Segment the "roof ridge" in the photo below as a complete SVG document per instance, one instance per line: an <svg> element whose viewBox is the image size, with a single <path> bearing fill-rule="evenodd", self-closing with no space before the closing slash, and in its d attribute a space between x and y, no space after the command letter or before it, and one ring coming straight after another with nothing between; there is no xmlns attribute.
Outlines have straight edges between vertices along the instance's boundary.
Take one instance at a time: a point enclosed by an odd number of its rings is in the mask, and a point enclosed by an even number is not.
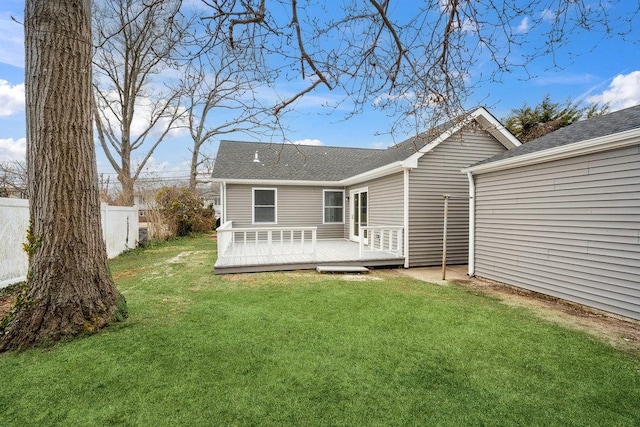
<svg viewBox="0 0 640 427"><path fill-rule="evenodd" d="M287 146L290 147L309 147L319 149L323 148L340 149L356 150L379 151L384 151L388 149L386 148L358 147L327 145L300 144L287 143L279 142L246 141L226 140L221 140L220 143L246 144L265 145Z"/></svg>

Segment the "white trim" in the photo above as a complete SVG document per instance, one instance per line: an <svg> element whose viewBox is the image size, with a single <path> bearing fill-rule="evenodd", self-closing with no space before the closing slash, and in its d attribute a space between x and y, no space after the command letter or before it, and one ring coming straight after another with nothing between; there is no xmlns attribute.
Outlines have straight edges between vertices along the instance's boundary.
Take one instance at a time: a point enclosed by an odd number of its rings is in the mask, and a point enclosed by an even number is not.
<svg viewBox="0 0 640 427"><path fill-rule="evenodd" d="M485 127L488 132L508 149L510 149L522 145L522 143L510 132L487 110L483 107L480 107L470 114L471 116L476 119L479 123Z"/></svg>
<svg viewBox="0 0 640 427"><path fill-rule="evenodd" d="M482 106L471 113L465 118L439 135L437 138L403 161L403 167L416 168L418 165L418 161L422 156L435 148L454 134L462 129L473 120L476 120L478 123L507 149L513 148L521 145L520 141L516 138L494 117Z"/></svg>
<svg viewBox="0 0 640 427"><path fill-rule="evenodd" d="M423 147L417 152L408 158L403 161L403 166L415 168L418 164L418 160L425 154L429 152L435 148L441 143L463 128L466 125L474 119L470 116L469 116L441 134L434 140Z"/></svg>
<svg viewBox="0 0 640 427"><path fill-rule="evenodd" d="M353 185L378 178L397 173L402 171L404 166L402 161L397 161L392 163L391 163L369 171L345 179L337 182L338 185L348 186Z"/></svg>
<svg viewBox="0 0 640 427"><path fill-rule="evenodd" d="M491 172L536 164L605 151L626 147L640 143L640 128L613 134L547 149L500 160L463 169L462 172L478 174Z"/></svg>
<svg viewBox="0 0 640 427"><path fill-rule="evenodd" d="M345 189L323 189L322 196L323 200L322 201L323 208L322 214L323 220L323 224L344 224L345 220L345 213L346 209L345 202ZM326 201L325 194L327 192L342 192L342 222L326 222L325 214L326 210L325 201ZM336 206L332 206L332 208L336 208Z"/></svg>
<svg viewBox="0 0 640 427"><path fill-rule="evenodd" d="M230 179L220 180L214 179L213 182L218 182L223 181L229 184L254 185L261 186L277 186L281 185L296 186L331 187L346 187L389 175L401 172L405 166L402 161L397 161L352 177L337 181L319 181L297 180L268 180L246 179Z"/></svg>
<svg viewBox="0 0 640 427"><path fill-rule="evenodd" d="M468 231L469 235L468 240L468 275L472 278L475 274L475 204L475 184L473 174L467 171L467 176L469 184L469 227Z"/></svg>
<svg viewBox="0 0 640 427"><path fill-rule="evenodd" d="M353 197L355 193L362 193L367 192L367 226L369 223L369 208L368 210L369 202L369 192L368 187L362 187L358 188L350 189L349 194L350 199L349 204L350 202L349 210L350 208L349 231L349 240L355 241L359 241L361 239L356 239L354 233L354 211L355 213L354 204L354 197ZM364 243L367 244L367 239L364 239ZM358 237L363 237L359 235Z"/></svg>
<svg viewBox="0 0 640 427"><path fill-rule="evenodd" d="M277 193L277 188L253 187L252 190L252 225L258 225L277 224L277 218L278 220L277 211L278 200ZM270 190L274 191L274 222L256 222L255 219L255 190Z"/></svg>
<svg viewBox="0 0 640 427"><path fill-rule="evenodd" d="M404 255L405 259L404 264L404 268L409 268L409 203L410 175L410 169L404 169L404 181L403 185L404 195L403 194L404 200L403 214L404 232L403 240L404 250Z"/></svg>
<svg viewBox="0 0 640 427"><path fill-rule="evenodd" d="M279 186L283 185L292 186L303 186L326 187L338 187L345 186L339 181L317 181L295 180L269 180L247 179L228 179L220 180L216 179L212 182L226 182L227 184L240 185L270 186Z"/></svg>
<svg viewBox="0 0 640 427"><path fill-rule="evenodd" d="M398 161L363 173L352 177L337 181L319 181L297 180L267 180L245 179L226 179L223 181L229 184L254 185L277 186L282 185L297 186L332 187L346 187L389 175L401 172L405 167L402 161ZM219 180L215 180L212 182L219 182Z"/></svg>

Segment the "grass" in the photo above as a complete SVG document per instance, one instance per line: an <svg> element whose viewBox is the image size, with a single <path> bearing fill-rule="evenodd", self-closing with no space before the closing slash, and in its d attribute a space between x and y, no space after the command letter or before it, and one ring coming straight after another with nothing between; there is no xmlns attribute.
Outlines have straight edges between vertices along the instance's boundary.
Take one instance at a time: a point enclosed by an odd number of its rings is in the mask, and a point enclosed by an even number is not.
<svg viewBox="0 0 640 427"><path fill-rule="evenodd" d="M111 263L113 276L129 302L130 319L99 333L46 349L0 355L0 426L50 425L453 425L587 425L620 426L640 424L640 355L615 349L587 335L539 319L531 312L507 306L492 298L454 286L444 287L416 281L392 271L375 271L372 276L383 280L347 281L338 276L302 272L220 276L211 275L216 246L209 236L178 240L122 255Z"/></svg>

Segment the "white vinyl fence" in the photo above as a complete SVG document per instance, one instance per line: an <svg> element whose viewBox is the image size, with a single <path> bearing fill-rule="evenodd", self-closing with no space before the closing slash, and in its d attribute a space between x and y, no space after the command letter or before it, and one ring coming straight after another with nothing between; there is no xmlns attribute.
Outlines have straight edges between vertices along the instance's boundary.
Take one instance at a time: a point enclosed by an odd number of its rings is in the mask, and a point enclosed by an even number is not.
<svg viewBox="0 0 640 427"><path fill-rule="evenodd" d="M28 200L0 198L0 288L25 280L28 267L28 258L23 249L23 244L26 240L26 235L29 222L29 209ZM138 235L138 207L120 207L101 204L102 229L109 258L113 258L125 250L136 246Z"/></svg>

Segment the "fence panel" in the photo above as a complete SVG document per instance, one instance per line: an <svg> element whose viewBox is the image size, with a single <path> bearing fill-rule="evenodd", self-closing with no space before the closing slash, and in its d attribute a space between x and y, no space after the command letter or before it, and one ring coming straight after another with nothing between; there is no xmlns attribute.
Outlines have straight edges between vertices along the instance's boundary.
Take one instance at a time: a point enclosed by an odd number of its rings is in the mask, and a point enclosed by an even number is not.
<svg viewBox="0 0 640 427"><path fill-rule="evenodd" d="M0 288L25 280L28 267L28 258L22 247L25 241L29 222L29 207L28 200L0 198ZM113 258L125 250L136 246L138 234L138 207L118 207L101 204L101 217L102 229L109 258Z"/></svg>

